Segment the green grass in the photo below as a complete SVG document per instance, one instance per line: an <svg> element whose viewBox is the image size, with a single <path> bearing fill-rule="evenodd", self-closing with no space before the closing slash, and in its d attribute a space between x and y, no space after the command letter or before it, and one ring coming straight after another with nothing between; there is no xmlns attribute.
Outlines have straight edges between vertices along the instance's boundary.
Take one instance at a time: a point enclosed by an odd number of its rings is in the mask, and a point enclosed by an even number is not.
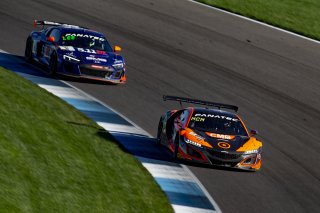
<svg viewBox="0 0 320 213"><path fill-rule="evenodd" d="M173 211L165 195L149 174L135 158L121 149L106 132L102 131L95 123L66 103L13 73L0 67L0 201L0 212L91 212L169 212Z"/></svg>
<svg viewBox="0 0 320 213"><path fill-rule="evenodd" d="M239 14L276 26L287 30L319 40L320 40L320 0L197 0L200 2L207 4L230 11Z"/></svg>

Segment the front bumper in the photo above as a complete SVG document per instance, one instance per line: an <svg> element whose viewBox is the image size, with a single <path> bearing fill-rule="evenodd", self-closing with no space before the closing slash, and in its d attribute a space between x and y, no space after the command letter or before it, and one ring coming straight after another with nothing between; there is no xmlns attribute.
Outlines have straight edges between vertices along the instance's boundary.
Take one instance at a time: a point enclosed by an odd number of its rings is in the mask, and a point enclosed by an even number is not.
<svg viewBox="0 0 320 213"><path fill-rule="evenodd" d="M117 70L110 66L97 65L93 64L80 64L63 61L58 70L58 73L64 75L73 77L77 78L88 79L107 82L117 84L124 84L126 81L125 68Z"/></svg>
<svg viewBox="0 0 320 213"><path fill-rule="evenodd" d="M250 154L246 154L239 152L231 152L212 149L202 148L192 145L181 142L179 147L178 156L179 158L189 160L194 162L213 165L227 167L236 168L246 170L256 171L260 169L262 164L261 153Z"/></svg>

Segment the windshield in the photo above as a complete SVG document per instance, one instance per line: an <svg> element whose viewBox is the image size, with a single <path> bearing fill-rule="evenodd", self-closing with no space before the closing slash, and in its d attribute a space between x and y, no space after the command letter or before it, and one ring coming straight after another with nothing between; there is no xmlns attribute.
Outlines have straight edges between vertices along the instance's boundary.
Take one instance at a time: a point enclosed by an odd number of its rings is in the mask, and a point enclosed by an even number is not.
<svg viewBox="0 0 320 213"><path fill-rule="evenodd" d="M203 114L195 113L192 116L188 125L189 128L195 129L201 131L220 134L229 135L236 135L247 136L246 130L238 118L230 117L222 115L207 114Z"/></svg>
<svg viewBox="0 0 320 213"><path fill-rule="evenodd" d="M66 46L70 46L88 49L98 50L108 52L113 52L113 51L110 45L107 40L103 37L99 37L95 35L89 34L77 34L65 33L61 38L61 45Z"/></svg>

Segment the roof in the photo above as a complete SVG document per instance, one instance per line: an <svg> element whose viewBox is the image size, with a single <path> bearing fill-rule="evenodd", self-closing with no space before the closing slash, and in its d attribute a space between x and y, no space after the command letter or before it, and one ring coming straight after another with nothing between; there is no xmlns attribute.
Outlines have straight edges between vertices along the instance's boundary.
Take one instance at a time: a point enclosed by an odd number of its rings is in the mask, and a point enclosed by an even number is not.
<svg viewBox="0 0 320 213"><path fill-rule="evenodd" d="M71 33L88 34L100 37L105 37L103 33L101 33L88 29L76 26L70 25L59 25L61 26L57 26L54 28L60 29L62 33L67 33L65 32Z"/></svg>

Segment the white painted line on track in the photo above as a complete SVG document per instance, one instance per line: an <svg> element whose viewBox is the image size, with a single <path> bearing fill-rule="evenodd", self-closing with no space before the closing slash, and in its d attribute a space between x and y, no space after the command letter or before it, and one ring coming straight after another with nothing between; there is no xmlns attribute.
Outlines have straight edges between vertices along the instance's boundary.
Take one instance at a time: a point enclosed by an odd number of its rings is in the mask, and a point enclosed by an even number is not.
<svg viewBox="0 0 320 213"><path fill-rule="evenodd" d="M57 96L61 98L67 98L88 101L89 99L85 97L80 95L76 92L74 92L74 89L70 88L64 88L60 89L62 88L58 86L45 85L43 84L39 84L37 85L43 88L52 93L54 91L56 95Z"/></svg>
<svg viewBox="0 0 320 213"><path fill-rule="evenodd" d="M176 212L180 212L185 213L183 212L189 213L187 212L194 213L213 213L217 211L209 210L205 210L201 208L190 207L186 207L181 205L172 205L175 211Z"/></svg>
<svg viewBox="0 0 320 213"><path fill-rule="evenodd" d="M183 177L182 180L191 182L194 181L193 178L188 175L186 175L186 171L184 168L177 166L171 166L164 164L157 164L145 162L142 161L144 166L145 166L150 172L151 170L155 177L160 178L166 178L177 179ZM174 168L174 170L171 169Z"/></svg>
<svg viewBox="0 0 320 213"><path fill-rule="evenodd" d="M320 44L320 41L304 36L287 30L277 27L273 26L269 24L258 21L244 16L227 11L219 8L202 3L195 0L186 0L188 1L195 4L200 5L204 7L209 8L213 10L219 11L223 13L227 14L252 22L262 25L266 27L274 29L279 31L284 32L291 35L304 39L315 43Z"/></svg>
<svg viewBox="0 0 320 213"><path fill-rule="evenodd" d="M114 124L106 122L97 122L99 126L103 127L105 129L111 133L128 133L140 135L145 135L145 131L138 129L134 126L123 125L119 124Z"/></svg>
<svg viewBox="0 0 320 213"><path fill-rule="evenodd" d="M115 137L120 144L121 144L135 156L149 172L154 178L160 187L166 194L175 212L180 213L220 213L221 211L218 206L213 200L209 194L197 179L186 166L175 163L153 159L149 157L142 157L138 153L151 152L151 156L161 154L157 148L150 143L153 137L148 133L133 122L109 106L65 81L34 75L34 69L22 65L16 66L15 64L21 63L21 60L11 58L2 54L0 54L0 62L4 63L9 70L10 68L19 75L27 79L73 106L92 119L99 125ZM0 50L1 53L5 52Z"/></svg>

